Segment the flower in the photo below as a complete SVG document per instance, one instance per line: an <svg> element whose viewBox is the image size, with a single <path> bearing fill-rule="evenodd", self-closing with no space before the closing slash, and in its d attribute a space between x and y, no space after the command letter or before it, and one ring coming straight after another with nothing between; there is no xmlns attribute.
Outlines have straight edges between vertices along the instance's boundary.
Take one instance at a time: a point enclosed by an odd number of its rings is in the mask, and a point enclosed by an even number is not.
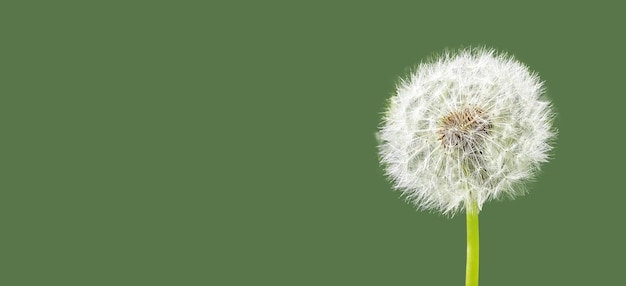
<svg viewBox="0 0 626 286"><path fill-rule="evenodd" d="M522 183L534 177L543 162L547 161L556 132L552 125L554 115L550 102L545 99L543 85L538 76L512 57L486 48L471 48L452 53L446 53L436 60L420 64L413 74L399 82L396 94L392 97L378 133L380 141L379 154L387 175L401 193L419 209L434 210L453 215L474 203L480 210L485 202L506 195L512 198L525 193Z"/></svg>

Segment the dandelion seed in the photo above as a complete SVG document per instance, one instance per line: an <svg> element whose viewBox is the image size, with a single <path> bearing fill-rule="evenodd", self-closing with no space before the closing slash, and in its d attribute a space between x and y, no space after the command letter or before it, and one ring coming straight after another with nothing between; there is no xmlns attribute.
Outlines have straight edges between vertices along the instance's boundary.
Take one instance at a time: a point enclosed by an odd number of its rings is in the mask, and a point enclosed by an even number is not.
<svg viewBox="0 0 626 286"><path fill-rule="evenodd" d="M524 193L525 189L519 184L534 177L542 162L546 162L551 149L550 142L555 133L552 127L553 114L550 103L544 98L542 84L537 75L529 71L527 67L509 56L486 49L467 49L454 54L447 53L435 61L421 64L413 73L399 84L397 92L392 98L378 134L381 140L380 151L381 160L395 188L420 209L439 211L453 216L474 202L480 210L486 201L504 196L515 197Z"/></svg>

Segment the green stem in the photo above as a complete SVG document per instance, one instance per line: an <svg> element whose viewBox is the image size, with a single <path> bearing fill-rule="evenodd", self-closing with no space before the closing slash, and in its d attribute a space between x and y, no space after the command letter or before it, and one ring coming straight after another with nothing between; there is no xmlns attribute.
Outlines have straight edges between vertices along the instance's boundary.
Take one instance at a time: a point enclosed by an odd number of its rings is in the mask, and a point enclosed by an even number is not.
<svg viewBox="0 0 626 286"><path fill-rule="evenodd" d="M466 286L478 286L479 262L479 226L478 217L479 211L476 203L472 203L467 206L466 212L467 214L467 248L466 271Z"/></svg>

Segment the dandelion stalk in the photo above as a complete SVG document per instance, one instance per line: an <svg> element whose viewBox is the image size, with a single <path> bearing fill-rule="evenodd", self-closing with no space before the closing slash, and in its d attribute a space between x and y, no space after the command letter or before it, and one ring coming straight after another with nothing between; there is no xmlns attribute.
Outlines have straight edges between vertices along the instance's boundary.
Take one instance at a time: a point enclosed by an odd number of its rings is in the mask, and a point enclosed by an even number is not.
<svg viewBox="0 0 626 286"><path fill-rule="evenodd" d="M479 274L479 212L476 203L472 203L467 206L466 212L467 224L467 247L466 270L466 286L478 286Z"/></svg>

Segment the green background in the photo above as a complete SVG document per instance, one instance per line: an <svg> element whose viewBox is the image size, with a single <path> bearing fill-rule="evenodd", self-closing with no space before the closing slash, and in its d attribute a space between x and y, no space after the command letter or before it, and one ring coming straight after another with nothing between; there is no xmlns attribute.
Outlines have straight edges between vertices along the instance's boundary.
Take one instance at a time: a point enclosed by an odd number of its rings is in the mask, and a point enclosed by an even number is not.
<svg viewBox="0 0 626 286"><path fill-rule="evenodd" d="M464 285L465 223L463 215L450 219L434 213L419 212L398 197L378 165L375 134L387 98L393 94L397 80L424 59L447 48L485 45L509 52L539 73L557 110L558 138L552 161L545 166L526 197L488 203L481 214L481 285L618 285L623 278L624 244L624 78L625 55L623 10L615 5L544 2L416 3L313 2L307 3L254 1L243 3L210 1L132 2L43 1L34 3L3 1L0 5L0 124L1 128L0 251L0 285Z"/></svg>

